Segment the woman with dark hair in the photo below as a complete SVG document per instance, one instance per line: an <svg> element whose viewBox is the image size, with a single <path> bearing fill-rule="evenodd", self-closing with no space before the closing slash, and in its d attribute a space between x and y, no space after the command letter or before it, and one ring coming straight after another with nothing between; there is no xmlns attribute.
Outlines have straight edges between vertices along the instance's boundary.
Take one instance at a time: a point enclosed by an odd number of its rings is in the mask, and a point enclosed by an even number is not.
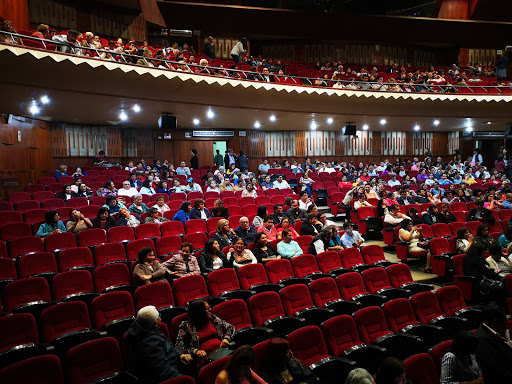
<svg viewBox="0 0 512 384"><path fill-rule="evenodd" d="M228 246L232 245L237 241L237 236L232 228L230 228L229 221L225 219L221 219L217 224L216 231L212 239L216 240L218 242L221 249Z"/></svg>
<svg viewBox="0 0 512 384"><path fill-rule="evenodd" d="M105 196L103 197L110 196L117 196L118 192L114 184L111 180L110 180L105 183L104 188L101 189L101 196Z"/></svg>
<svg viewBox="0 0 512 384"><path fill-rule="evenodd" d="M56 233L61 233L66 232L66 228L60 219L59 212L56 210L50 210L45 213L45 223L41 224L36 235L37 236L43 238L49 235Z"/></svg>
<svg viewBox="0 0 512 384"><path fill-rule="evenodd" d="M199 263L200 269L202 273L209 273L215 270L230 267L227 259L223 252L222 252L218 241L214 239L209 239L206 243L204 249L199 258Z"/></svg>
<svg viewBox="0 0 512 384"><path fill-rule="evenodd" d="M238 238L234 244L232 248L230 248L228 255L227 253L227 258L230 264L232 264L235 269L237 269L244 265L251 264L256 264L257 260L253 253L248 249L246 248L244 240L242 238Z"/></svg>
<svg viewBox="0 0 512 384"><path fill-rule="evenodd" d="M139 194L145 194L151 196L156 193L156 192L151 184L151 180L149 178L145 180L144 180L142 184L142 186L139 192L141 193Z"/></svg>
<svg viewBox="0 0 512 384"><path fill-rule="evenodd" d="M464 275L473 277L473 294L477 295L481 293L488 296L502 305L507 294L506 289L503 284L503 278L489 268L489 266L483 257L486 250L483 246L475 243L468 250L464 259Z"/></svg>
<svg viewBox="0 0 512 384"><path fill-rule="evenodd" d="M424 224L423 219L418 214L418 212L416 208L415 207L411 207L408 211L407 214L411 219L412 222L414 226L421 224Z"/></svg>
<svg viewBox="0 0 512 384"><path fill-rule="evenodd" d="M111 216L116 217L118 216L119 210L126 207L123 203L119 202L118 201L116 196L107 196L105 205L103 207L107 208L108 209Z"/></svg>
<svg viewBox="0 0 512 384"><path fill-rule="evenodd" d="M65 201L66 201L72 198L73 197L72 192L71 185L67 184L64 184L62 190L57 196L57 198L61 199Z"/></svg>
<svg viewBox="0 0 512 384"><path fill-rule="evenodd" d="M456 233L457 235L456 245L456 249L459 254L465 254L474 243L474 238L471 233L468 227L462 227L458 228Z"/></svg>
<svg viewBox="0 0 512 384"><path fill-rule="evenodd" d="M262 232L258 232L255 238L254 244L253 253L259 263L265 263L272 260L280 259L281 257L277 252L277 251L272 248L268 241L266 234Z"/></svg>
<svg viewBox="0 0 512 384"><path fill-rule="evenodd" d="M442 223L448 224L452 222L456 222L457 220L453 214L449 211L450 207L450 205L444 202L441 206L441 210L438 214L439 221Z"/></svg>
<svg viewBox="0 0 512 384"><path fill-rule="evenodd" d="M212 213L212 217L222 217L226 219L228 219L230 215L228 209L224 207L222 200L216 200L214 203L214 207L211 213Z"/></svg>
<svg viewBox="0 0 512 384"><path fill-rule="evenodd" d="M473 197L472 195L471 200L476 201L477 199L481 199L483 191L479 188L475 188L474 190L473 188Z"/></svg>
<svg viewBox="0 0 512 384"><path fill-rule="evenodd" d="M376 384L411 384L406 377L406 371L405 367L403 363L397 359L393 357L388 357L383 360L378 369L376 377Z"/></svg>
<svg viewBox="0 0 512 384"><path fill-rule="evenodd" d="M466 203L472 200L470 199L472 198L467 197L465 193L464 189L459 188L458 190L457 188L457 196L460 202L462 202Z"/></svg>
<svg viewBox="0 0 512 384"><path fill-rule="evenodd" d="M174 221L180 221L184 226L186 221L190 220L191 202L187 201L184 201L180 206L179 211L174 215L173 220Z"/></svg>
<svg viewBox="0 0 512 384"><path fill-rule="evenodd" d="M197 149L191 149L191 153L192 157L190 161L191 165L191 168L194 170L199 170L199 162L197 154Z"/></svg>
<svg viewBox="0 0 512 384"><path fill-rule="evenodd" d="M73 209L69 214L69 220L66 224L67 231L75 234L79 232L93 227L92 222L87 218L85 218L83 214L77 209Z"/></svg>
<svg viewBox="0 0 512 384"><path fill-rule="evenodd" d="M193 244L187 242L183 242L180 247L180 253L175 254L169 259L165 261L161 266L168 271L169 275L174 276L179 278L180 277L192 275L196 275L200 274L200 270L199 265L197 260L193 254L194 248Z"/></svg>
<svg viewBox="0 0 512 384"><path fill-rule="evenodd" d="M479 245L481 246L487 251L491 245L492 244L496 242L496 241L493 237L489 235L489 228L486 224L482 224L477 228L477 232L474 241L475 239L475 245Z"/></svg>
<svg viewBox="0 0 512 384"><path fill-rule="evenodd" d="M243 345L233 352L230 359L222 371L217 375L215 384L267 384L264 380L252 371L251 367L255 359L255 353L253 349L250 345Z"/></svg>
<svg viewBox="0 0 512 384"><path fill-rule="evenodd" d="M154 223L159 225L159 227L162 223L169 222L170 220L164 217L159 215L159 213L158 209L154 206L148 211L148 215L145 220L145 223Z"/></svg>
<svg viewBox="0 0 512 384"><path fill-rule="evenodd" d="M399 231L399 240L409 242L408 248L408 252L415 253L421 253L426 252L426 266L423 270L427 273L431 272L431 255L430 250L426 248L422 248L418 245L424 238L421 227L413 226L411 219L404 219L400 224L401 229Z"/></svg>
<svg viewBox="0 0 512 384"><path fill-rule="evenodd" d="M285 383L294 384L315 384L319 382L318 378L297 359L293 355L289 348L287 340L280 338L274 338L269 341L265 356L265 362L263 370L262 377L268 384L281 384Z"/></svg>
<svg viewBox="0 0 512 384"><path fill-rule="evenodd" d="M278 230L277 228L278 235L277 239L282 239L282 231L286 229L292 233L292 238L294 239L300 235L298 234L290 223L290 219L287 217L283 217L282 221L281 222L281 226Z"/></svg>
<svg viewBox="0 0 512 384"><path fill-rule="evenodd" d="M99 228L103 229L107 231L111 228L117 226L117 222L114 218L110 216L109 209L105 207L101 207L98 212L98 213L97 217L93 219L92 224L93 224L93 228Z"/></svg>
<svg viewBox="0 0 512 384"><path fill-rule="evenodd" d="M172 192L168 187L168 183L166 179L162 179L164 180L161 180L158 186L158 193L165 193L168 195Z"/></svg>
<svg viewBox="0 0 512 384"><path fill-rule="evenodd" d="M428 209L423 215L423 220L425 224L432 226L432 225L440 222L440 220L438 216L439 212L437 205L432 204Z"/></svg>
<svg viewBox="0 0 512 384"><path fill-rule="evenodd" d="M508 224L503 234L498 238L498 242L501 248L503 249L508 248L509 244L512 243L512 225Z"/></svg>
<svg viewBox="0 0 512 384"><path fill-rule="evenodd" d="M266 205L260 205L257 210L257 214L253 220L252 225L256 228L261 226L262 224L263 226L263 220L268 214L268 209Z"/></svg>
<svg viewBox="0 0 512 384"><path fill-rule="evenodd" d="M206 358L208 354L220 347L227 347L232 339L235 330L234 326L221 319L212 313L210 306L204 299L194 299L188 306L188 319L184 321L180 324L176 341L176 347L183 353L189 353L194 359L199 360Z"/></svg>
<svg viewBox="0 0 512 384"><path fill-rule="evenodd" d="M92 197L93 197L93 192L89 189L85 183L80 182L78 185L78 189L76 193L72 193L72 197L83 197L89 199Z"/></svg>
<svg viewBox="0 0 512 384"><path fill-rule="evenodd" d="M163 195L159 195L157 198L156 203L153 207L157 209L159 213L163 216L165 212L170 211L170 210L169 206L165 203L165 198Z"/></svg>
<svg viewBox="0 0 512 384"><path fill-rule="evenodd" d="M483 376L476 360L476 352L479 340L476 336L466 331L459 331L453 339L453 344L450 351L445 354L442 359L441 366L440 384L460 383L462 382L478 384L476 383L483 383Z"/></svg>
<svg viewBox="0 0 512 384"><path fill-rule="evenodd" d="M212 215L206 207L205 209L205 201L201 198L199 198L195 200L194 207L191 209L190 214L190 219L201 219L205 221L211 218L213 216Z"/></svg>
<svg viewBox="0 0 512 384"><path fill-rule="evenodd" d="M153 282L162 281L166 281L165 278L166 270L160 266L160 262L155 256L154 250L150 247L144 247L139 250L138 255L138 262L135 267L133 271L133 278L134 282L138 285L142 285L149 284Z"/></svg>

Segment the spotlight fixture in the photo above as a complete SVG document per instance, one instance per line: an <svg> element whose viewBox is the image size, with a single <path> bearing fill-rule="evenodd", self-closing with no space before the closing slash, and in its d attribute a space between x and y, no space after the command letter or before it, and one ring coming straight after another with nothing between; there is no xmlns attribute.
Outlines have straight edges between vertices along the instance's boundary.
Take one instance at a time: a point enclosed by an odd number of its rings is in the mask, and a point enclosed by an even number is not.
<svg viewBox="0 0 512 384"><path fill-rule="evenodd" d="M197 126L198 125L200 124L200 120L196 118L194 119L193 120L193 124Z"/></svg>
<svg viewBox="0 0 512 384"><path fill-rule="evenodd" d="M316 130L317 126L316 122L312 121L310 125L311 130Z"/></svg>
<svg viewBox="0 0 512 384"><path fill-rule="evenodd" d="M436 126L438 126L440 123L440 121L438 120L434 120L433 124Z"/></svg>
<svg viewBox="0 0 512 384"><path fill-rule="evenodd" d="M417 123L414 127L415 132L416 131L419 131L420 129L420 127Z"/></svg>
<svg viewBox="0 0 512 384"><path fill-rule="evenodd" d="M334 118L330 117L327 119L327 123L330 124L332 124L334 120L332 119Z"/></svg>
<svg viewBox="0 0 512 384"><path fill-rule="evenodd" d="M487 123L485 124L490 125L491 123L491 121L487 121Z"/></svg>
<svg viewBox="0 0 512 384"><path fill-rule="evenodd" d="M472 132L473 131L473 127L471 126L467 126L465 130L467 132Z"/></svg>
<svg viewBox="0 0 512 384"><path fill-rule="evenodd" d="M363 130L368 130L369 128L368 124L364 124L362 127Z"/></svg>
<svg viewBox="0 0 512 384"><path fill-rule="evenodd" d="M128 118L128 116L125 111L121 111L119 115L119 119L122 121L126 121Z"/></svg>
<svg viewBox="0 0 512 384"><path fill-rule="evenodd" d="M207 117L210 119L213 119L215 116L215 114L210 108L207 113Z"/></svg>
<svg viewBox="0 0 512 384"><path fill-rule="evenodd" d="M41 103L45 105L50 103L50 100L48 96L47 95L43 95L40 99Z"/></svg>
<svg viewBox="0 0 512 384"><path fill-rule="evenodd" d="M255 121L254 125L254 129L255 128L257 129L261 127L261 123L260 125L259 121Z"/></svg>
<svg viewBox="0 0 512 384"><path fill-rule="evenodd" d="M385 125L387 123L386 119L381 119L380 122L381 125Z"/></svg>
<svg viewBox="0 0 512 384"><path fill-rule="evenodd" d="M271 122L275 122L276 120L276 116L275 115L271 115L269 119Z"/></svg>
<svg viewBox="0 0 512 384"><path fill-rule="evenodd" d="M134 104L132 108L135 113L139 113L141 111L141 107L137 104Z"/></svg>
<svg viewBox="0 0 512 384"><path fill-rule="evenodd" d="M29 111L32 115L36 115L39 114L40 110L38 106L37 106L35 102L33 102L28 109L29 109Z"/></svg>

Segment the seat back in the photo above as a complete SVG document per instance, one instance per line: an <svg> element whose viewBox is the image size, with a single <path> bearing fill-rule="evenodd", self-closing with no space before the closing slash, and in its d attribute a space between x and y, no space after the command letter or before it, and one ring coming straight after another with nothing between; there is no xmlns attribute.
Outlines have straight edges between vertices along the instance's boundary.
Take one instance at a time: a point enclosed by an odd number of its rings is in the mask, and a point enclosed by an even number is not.
<svg viewBox="0 0 512 384"><path fill-rule="evenodd" d="M262 264L249 264L243 266L239 268L238 273L238 278L242 289L247 290L253 285L263 283L268 283L268 280L265 269Z"/></svg>
<svg viewBox="0 0 512 384"><path fill-rule="evenodd" d="M451 248L449 241L445 238L435 238L430 240L430 247L432 255L433 256L440 255L443 253L452 251Z"/></svg>
<svg viewBox="0 0 512 384"><path fill-rule="evenodd" d="M287 339L289 344L290 349L293 353L295 357L299 359L304 366L307 367L329 356L323 337L322 332L318 326L311 325L294 331L289 334Z"/></svg>
<svg viewBox="0 0 512 384"><path fill-rule="evenodd" d="M91 327L87 305L81 301L71 301L52 306L46 309L41 314L41 338L43 342L50 343L57 337L70 332L86 329L90 329Z"/></svg>
<svg viewBox="0 0 512 384"><path fill-rule="evenodd" d="M92 245L102 244L108 242L105 230L98 228L92 228L94 229L89 229L78 232L78 245L81 247L86 247Z"/></svg>
<svg viewBox="0 0 512 384"><path fill-rule="evenodd" d="M114 262L119 261L126 261L126 255L124 246L120 243L115 242L113 243L108 243L97 246L94 250L94 262L96 266L101 266L105 264ZM118 227L114 227L113 229Z"/></svg>
<svg viewBox="0 0 512 384"><path fill-rule="evenodd" d="M41 277L34 277L32 278L27 278L18 280L7 284L4 289L4 298L5 296L4 308L6 312L11 312L18 307L31 302L40 301L50 302L51 298L47 280Z"/></svg>
<svg viewBox="0 0 512 384"><path fill-rule="evenodd" d="M365 344L370 344L380 337L385 335L391 333L386 322L384 314L380 308L376 306L371 306L358 310L353 316L361 339Z"/></svg>
<svg viewBox="0 0 512 384"><path fill-rule="evenodd" d="M360 274L356 272L350 272L340 275L336 279L338 290L341 296L345 300L351 300L353 296L364 293L368 293L365 286L364 282Z"/></svg>
<svg viewBox="0 0 512 384"><path fill-rule="evenodd" d="M429 354L425 353L421 353L410 357L403 362L405 366L406 370L406 376L410 382L420 384L439 384L439 376L436 369L433 361Z"/></svg>
<svg viewBox="0 0 512 384"><path fill-rule="evenodd" d="M434 234L436 237L440 237L451 236L451 232L449 227L448 224L442 223L432 224L432 230Z"/></svg>
<svg viewBox="0 0 512 384"><path fill-rule="evenodd" d="M32 236L32 230L30 224L26 223L10 223L1 226L0 228L1 240L8 241L18 237Z"/></svg>
<svg viewBox="0 0 512 384"><path fill-rule="evenodd" d="M279 259L277 260L268 261L265 267L269 283L276 284L281 280L286 278L295 277L293 273L292 267L290 261L286 259Z"/></svg>
<svg viewBox="0 0 512 384"><path fill-rule="evenodd" d="M456 312L467 307L464 300L461 290L456 286L453 285L440 288L436 292L436 296L441 309L443 313L450 316L454 316Z"/></svg>
<svg viewBox="0 0 512 384"><path fill-rule="evenodd" d="M112 264L108 264L98 267L94 271L94 283L96 292L103 293L107 288L114 287L122 285L129 285L131 282L129 271L127 265L122 263L114 263Z"/></svg>
<svg viewBox="0 0 512 384"><path fill-rule="evenodd" d="M251 320L247 306L244 300L240 299L233 299L221 303L217 305L213 308L213 313L217 316L235 327L236 330L247 327L252 326Z"/></svg>
<svg viewBox="0 0 512 384"><path fill-rule="evenodd" d="M239 282L236 273L233 269L227 268L223 268L209 273L207 277L207 282L208 290L211 296L220 296L222 292L236 289L240 289Z"/></svg>
<svg viewBox="0 0 512 384"><path fill-rule="evenodd" d="M224 368L227 363L231 358L228 356L221 359L212 362L201 368L199 372L197 380L197 384L210 384L215 382L217 376Z"/></svg>
<svg viewBox="0 0 512 384"><path fill-rule="evenodd" d="M307 254L303 255L297 256L291 259L292 268L296 277L306 277L306 275L316 272L320 272L316 261L315 256Z"/></svg>
<svg viewBox="0 0 512 384"><path fill-rule="evenodd" d="M14 258L20 255L26 254L32 252L44 252L43 242L41 238L33 236L24 236L22 237L18 237L11 240L9 244L9 249L10 257Z"/></svg>
<svg viewBox="0 0 512 384"><path fill-rule="evenodd" d="M157 309L160 308L174 305L174 301L170 285L166 282L154 282L156 283L147 284L140 287L136 289L134 296L134 301L135 307L137 311L142 308L146 306L151 305L155 306Z"/></svg>
<svg viewBox="0 0 512 384"><path fill-rule="evenodd" d="M322 331L326 345L330 354L336 356L342 356L343 352L354 346L362 344L353 318L349 315L340 315L327 320L322 324Z"/></svg>
<svg viewBox="0 0 512 384"><path fill-rule="evenodd" d="M18 260L18 274L20 278L25 278L33 276L44 273L57 273L57 267L55 257L52 253L48 252L37 252L21 256Z"/></svg>
<svg viewBox="0 0 512 384"><path fill-rule="evenodd" d="M422 323L427 324L432 320L442 315L443 315L435 294L429 290L428 292L424 292L418 293L412 296L410 300L415 314L417 319Z"/></svg>
<svg viewBox="0 0 512 384"><path fill-rule="evenodd" d="M386 320L390 330L394 332L399 332L405 327L409 325L418 323L409 300L403 298L399 298L385 303L383 306L383 310L385 315Z"/></svg>
<svg viewBox="0 0 512 384"><path fill-rule="evenodd" d="M73 233L67 232L59 233L52 234L46 237L44 242L45 250L48 252L52 252L57 249L73 248L77 246L75 236Z"/></svg>
<svg viewBox="0 0 512 384"><path fill-rule="evenodd" d="M151 247L156 254L155 244L152 240L148 239L139 239L137 240L131 241L126 244L126 252L127 260L129 261L133 261L137 259L138 257L138 252L144 247Z"/></svg>
<svg viewBox="0 0 512 384"><path fill-rule="evenodd" d="M325 304L334 300L342 299L336 285L336 281L329 277L325 277L312 281L309 285L309 289L312 301L316 307L324 307Z"/></svg>
<svg viewBox="0 0 512 384"><path fill-rule="evenodd" d="M383 248L379 245L370 245L363 247L361 250L361 255L365 264L371 265L372 264L379 261L385 261L386 259L384 255Z"/></svg>
<svg viewBox="0 0 512 384"><path fill-rule="evenodd" d="M52 285L53 299L56 301L61 301L66 297L78 293L93 293L94 291L93 281L90 273L85 270L71 270L73 271L62 272L54 276L52 280Z"/></svg>
<svg viewBox="0 0 512 384"><path fill-rule="evenodd" d="M186 306L188 302L198 298L205 297L209 296L206 283L201 275L191 275L178 278L174 283L173 288L174 300L177 305L182 306Z"/></svg>
<svg viewBox="0 0 512 384"><path fill-rule="evenodd" d="M5 383L12 383L16 382L21 383L41 383L64 384L64 378L61 365L60 360L56 355L50 355L50 354L27 359L9 366L0 371L0 382Z"/></svg>
<svg viewBox="0 0 512 384"><path fill-rule="evenodd" d="M119 226L111 228L110 228L107 235L108 235L108 242L111 243L120 242L126 240L135 240L135 236L133 228L128 226Z"/></svg>
<svg viewBox="0 0 512 384"><path fill-rule="evenodd" d="M371 268L364 271L363 270L362 277L365 285L369 293L375 293L381 289L386 288L390 288L391 286L388 277L384 268L377 267Z"/></svg>
<svg viewBox="0 0 512 384"><path fill-rule="evenodd" d="M151 223L145 223L147 224L142 224L135 227L135 238L138 239L152 238L154 237L158 238L161 236L160 229L158 225L159 224Z"/></svg>
<svg viewBox="0 0 512 384"><path fill-rule="evenodd" d="M58 259L59 270L62 272L67 271L73 268L80 267L92 266L94 264L91 251L88 247L76 247L72 248L65 249L59 252Z"/></svg>
<svg viewBox="0 0 512 384"><path fill-rule="evenodd" d="M284 288L280 291L279 295L280 295L283 308L288 316L295 316L295 313L301 310L308 308L314 307L309 291L307 286L303 284L295 284Z"/></svg>
<svg viewBox="0 0 512 384"><path fill-rule="evenodd" d="M249 298L249 310L253 324L257 326L263 326L266 321L273 318L285 315L278 293L271 291L267 292L263 292L255 295Z"/></svg>
<svg viewBox="0 0 512 384"><path fill-rule="evenodd" d="M20 313L9 316L0 317L0 352L4 351L11 348L27 344L39 344L39 339L35 317L31 314L25 313Z"/></svg>
<svg viewBox="0 0 512 384"><path fill-rule="evenodd" d="M356 265L364 264L364 261L359 249L355 248L347 248L345 249L344 249L339 252L339 256L343 267L348 269Z"/></svg>
<svg viewBox="0 0 512 384"><path fill-rule="evenodd" d="M182 241L180 236L165 236L157 239L156 243L156 247L158 256L165 256L174 253L179 252L181 247Z"/></svg>
<svg viewBox="0 0 512 384"><path fill-rule="evenodd" d="M408 283L413 282L413 280L410 269L408 265L403 263L396 264L392 264L386 268L386 272L388 276L389 281L392 287L396 288L400 288L404 284Z"/></svg>
<svg viewBox="0 0 512 384"><path fill-rule="evenodd" d="M326 252L322 252L317 255L317 263L320 271L327 274L330 270L343 267L339 256L337 251L327 251Z"/></svg>
<svg viewBox="0 0 512 384"><path fill-rule="evenodd" d="M118 319L133 317L135 316L135 311L130 293L123 291L114 292L106 293L95 298L91 304L91 317L94 328L103 329L108 323Z"/></svg>

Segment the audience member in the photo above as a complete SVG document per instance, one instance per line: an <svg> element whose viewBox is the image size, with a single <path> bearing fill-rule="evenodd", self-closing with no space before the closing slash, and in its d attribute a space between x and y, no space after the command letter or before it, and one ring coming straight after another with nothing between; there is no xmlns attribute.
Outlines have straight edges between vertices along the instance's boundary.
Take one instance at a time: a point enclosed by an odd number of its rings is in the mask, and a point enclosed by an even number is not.
<svg viewBox="0 0 512 384"><path fill-rule="evenodd" d="M226 257L223 252L222 252L218 241L214 239L209 239L206 243L203 251L200 256L199 261L200 271L203 273L209 273L219 269L226 268L230 267L229 263Z"/></svg>
<svg viewBox="0 0 512 384"><path fill-rule="evenodd" d="M242 238L238 238L234 244L227 255L228 262L233 265L233 267L237 269L245 265L250 264L255 264L258 262L256 258L252 252L248 249L247 249L244 241Z"/></svg>
<svg viewBox="0 0 512 384"><path fill-rule="evenodd" d="M167 222L171 221L170 220L162 216L160 216L160 212L156 206L153 206L153 207L149 209L147 217L146 217L144 222L147 223L153 223L158 225L159 226L163 223Z"/></svg>
<svg viewBox="0 0 512 384"><path fill-rule="evenodd" d="M66 228L60 219L59 212L56 210L50 210L45 213L45 223L41 224L36 234L36 236L43 238L47 237L49 235L53 234L66 232Z"/></svg>
<svg viewBox="0 0 512 384"><path fill-rule="evenodd" d="M75 30L72 29L68 30L66 35L56 35L52 37L53 41L61 44L57 44L57 51L64 53L72 54L81 56L83 54L80 43L78 41L79 32ZM101 164L96 164L93 165L103 165Z"/></svg>
<svg viewBox="0 0 512 384"><path fill-rule="evenodd" d="M106 231L110 230L109 229L118 225L116 219L110 216L109 209L105 207L101 207L98 212L98 213L97 217L92 220L93 228L100 228L105 230Z"/></svg>
<svg viewBox="0 0 512 384"><path fill-rule="evenodd" d="M139 225L141 224L141 223L140 219L136 216L130 214L129 210L126 208L124 208L119 210L119 216L118 225L121 226L128 226L132 228L134 228Z"/></svg>
<svg viewBox="0 0 512 384"><path fill-rule="evenodd" d="M190 219L201 219L205 221L213 217L212 216L212 215L206 207L205 209L205 201L200 198L195 200L194 206L191 210L190 213Z"/></svg>
<svg viewBox="0 0 512 384"><path fill-rule="evenodd" d="M229 221L225 219L221 219L217 224L216 231L212 239L216 240L221 248L222 249L226 247L234 245L234 244L238 238L234 230L230 228Z"/></svg>
<svg viewBox="0 0 512 384"><path fill-rule="evenodd" d="M255 360L255 353L251 346L247 345L243 345L233 352L230 359L221 372L217 375L215 384L242 384L246 383L253 384L267 384L264 380L260 378L257 374L252 371L251 367Z"/></svg>
<svg viewBox="0 0 512 384"><path fill-rule="evenodd" d="M127 180L123 182L123 186L118 191L118 195L121 196L125 196L132 197L138 194L138 192L136 188L131 186L130 182L131 181Z"/></svg>
<svg viewBox="0 0 512 384"><path fill-rule="evenodd" d="M281 233L282 241L278 243L277 247L277 251L279 255L283 258L289 259L304 254L301 248L297 242L293 240L293 236L290 229L284 229Z"/></svg>
<svg viewBox="0 0 512 384"><path fill-rule="evenodd" d="M483 224L477 228L477 232L475 237L474 240L475 244L483 247L486 251L490 248L491 244L496 243L496 241L493 237L489 235L489 228L487 225Z"/></svg>
<svg viewBox="0 0 512 384"><path fill-rule="evenodd" d="M239 222L240 224L234 231L237 237L245 242L245 244L249 244L254 242L257 232L254 226L253 226L249 224L249 220L247 217L243 216L244 217L241 217Z"/></svg>
<svg viewBox="0 0 512 384"><path fill-rule="evenodd" d="M485 259L490 268L497 274L503 277L507 276L511 271L511 266L508 260L504 257L503 252L501 246L497 243L493 243L489 248L489 252L490 256Z"/></svg>
<svg viewBox="0 0 512 384"><path fill-rule="evenodd" d="M187 242L183 242L180 247L180 253L174 254L171 258L167 260L162 264L162 268L166 269L169 276L175 277L179 278L180 277L200 274L200 270L199 265L197 260L193 254L194 248L193 244Z"/></svg>
<svg viewBox="0 0 512 384"><path fill-rule="evenodd" d="M184 201L181 205L177 213L173 216L173 221L180 221L184 226L186 222L186 221L190 220L191 202L187 201Z"/></svg>
<svg viewBox="0 0 512 384"><path fill-rule="evenodd" d="M300 209L299 204L297 200L292 200L291 205L291 209L287 211L284 217L286 217L290 220L290 224L294 224L299 221L303 221L307 218L306 211Z"/></svg>
<svg viewBox="0 0 512 384"><path fill-rule="evenodd" d="M330 240L332 236L332 229L329 227L325 227L320 230L318 235L313 238L308 248L307 253L316 256L320 253L324 252L329 250L330 244Z"/></svg>
<svg viewBox="0 0 512 384"><path fill-rule="evenodd" d="M139 250L138 255L138 261L133 271L133 276L134 282L138 285L143 285L155 282L161 281L165 281L166 270L162 268L160 262L156 257L153 248L149 247L144 247Z"/></svg>
<svg viewBox="0 0 512 384"><path fill-rule="evenodd" d="M269 243L270 240L266 234L260 231L256 236L254 244L253 253L259 263L265 263L272 260L280 259L281 257L272 247Z"/></svg>
<svg viewBox="0 0 512 384"><path fill-rule="evenodd" d="M457 229L456 249L459 254L466 254L471 246L474 244L474 238L469 229L470 228L464 227L462 227Z"/></svg>
<svg viewBox="0 0 512 384"><path fill-rule="evenodd" d="M93 227L92 222L87 218L77 209L73 209L69 214L70 220L66 223L66 227L67 231L75 234L83 230L89 229Z"/></svg>
<svg viewBox="0 0 512 384"><path fill-rule="evenodd" d="M341 242L344 248L350 248L354 247L357 248L361 247L365 240L362 237L358 231L354 231L352 223L348 222L343 223L343 228L345 232L341 238Z"/></svg>
<svg viewBox="0 0 512 384"><path fill-rule="evenodd" d="M400 224L399 237L400 241L404 241L408 242L408 252L415 253L426 253L426 266L424 270L426 272L432 272L431 263L431 254L429 248L428 250L429 245L424 243L424 236L422 231L422 227L413 226L411 219L404 219Z"/></svg>
<svg viewBox="0 0 512 384"><path fill-rule="evenodd" d="M383 360L379 366L376 377L376 384L411 384L406 377L406 371L405 367L403 363L397 359L393 357L388 357Z"/></svg>
<svg viewBox="0 0 512 384"><path fill-rule="evenodd" d="M389 227L395 227L401 224L403 220L408 219L410 220L410 217L407 216L400 212L399 207L398 205L394 204L393 203L390 207L390 212L386 213L384 219L384 223Z"/></svg>

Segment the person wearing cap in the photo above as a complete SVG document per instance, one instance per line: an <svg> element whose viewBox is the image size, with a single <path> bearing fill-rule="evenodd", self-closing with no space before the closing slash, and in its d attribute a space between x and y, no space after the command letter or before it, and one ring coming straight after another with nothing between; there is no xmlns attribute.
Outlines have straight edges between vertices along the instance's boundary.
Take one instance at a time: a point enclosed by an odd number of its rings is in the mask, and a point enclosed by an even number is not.
<svg viewBox="0 0 512 384"><path fill-rule="evenodd" d="M182 187L184 189L188 192L202 192L201 186L199 184L195 183L193 178L191 177L190 176L187 180L188 184L187 185Z"/></svg>
<svg viewBox="0 0 512 384"><path fill-rule="evenodd" d="M228 149L228 150L224 157L224 163L225 169L229 169L231 164L235 164L236 162L236 157L234 153L233 149Z"/></svg>
<svg viewBox="0 0 512 384"><path fill-rule="evenodd" d="M137 377L139 381L148 384L159 383L174 378L182 376L178 369L178 364L188 365L192 358L190 354L182 354L165 336L160 330L161 318L157 309L153 306L145 306L138 311L136 318L126 333L126 341L129 352L127 369Z"/></svg>

